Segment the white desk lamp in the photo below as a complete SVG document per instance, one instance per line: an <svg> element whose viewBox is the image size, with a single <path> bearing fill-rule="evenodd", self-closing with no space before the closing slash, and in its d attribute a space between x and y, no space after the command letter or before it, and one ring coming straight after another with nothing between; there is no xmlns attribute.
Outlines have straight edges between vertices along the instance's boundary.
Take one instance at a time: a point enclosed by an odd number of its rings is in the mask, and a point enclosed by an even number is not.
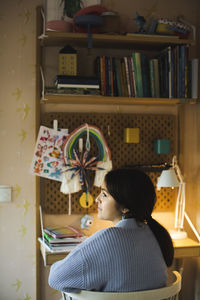
<svg viewBox="0 0 200 300"><path fill-rule="evenodd" d="M200 236L192 223L190 219L185 211L185 183L179 167L177 163L176 155L175 157L174 155L172 162L171 168L167 170L163 170L157 182L157 188L159 189L162 187L169 187L173 188L175 187L179 187L177 199L176 203L175 216L175 225L174 223L175 230L173 230L169 231L170 235L171 235L172 239L183 239L187 237L187 233L183 230L184 217L185 217L196 236L199 242L200 242Z"/></svg>

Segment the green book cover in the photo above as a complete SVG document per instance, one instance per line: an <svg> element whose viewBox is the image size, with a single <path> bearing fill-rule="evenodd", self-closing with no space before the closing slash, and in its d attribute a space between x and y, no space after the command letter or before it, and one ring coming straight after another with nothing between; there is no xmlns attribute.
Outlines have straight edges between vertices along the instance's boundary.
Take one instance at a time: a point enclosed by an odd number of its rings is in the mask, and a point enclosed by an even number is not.
<svg viewBox="0 0 200 300"><path fill-rule="evenodd" d="M136 60L136 56L135 54L137 53L133 52L132 55L132 59L134 71L135 79L135 93L136 91L135 96L138 97L139 97L139 89L138 76L137 71Z"/></svg>
<svg viewBox="0 0 200 300"><path fill-rule="evenodd" d="M51 239L52 241L53 237L52 237L45 232L44 233L44 237L49 243Z"/></svg>
<svg viewBox="0 0 200 300"><path fill-rule="evenodd" d="M143 97L143 91L142 76L141 61L141 54L138 52L135 53L136 66L137 72L138 88L138 95L139 97Z"/></svg>

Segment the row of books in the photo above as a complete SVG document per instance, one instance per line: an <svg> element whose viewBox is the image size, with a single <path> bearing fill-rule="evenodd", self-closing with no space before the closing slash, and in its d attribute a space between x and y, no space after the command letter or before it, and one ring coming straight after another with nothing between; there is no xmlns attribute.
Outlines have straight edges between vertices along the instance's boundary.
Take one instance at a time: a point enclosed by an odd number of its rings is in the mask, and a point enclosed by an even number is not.
<svg viewBox="0 0 200 300"><path fill-rule="evenodd" d="M42 240L40 237L39 241L45 246L48 251L53 252L69 252L74 249L77 245L84 241L86 237L84 235L80 230L72 226L65 226L63 227L57 227L49 228L51 227L45 228L43 230L43 236Z"/></svg>
<svg viewBox="0 0 200 300"><path fill-rule="evenodd" d="M172 47L170 46L165 49L155 58L148 58L145 54L138 52L133 52L130 56L121 58L109 56L100 56L95 59L95 67L96 73L99 78L100 84L101 94L105 96L115 96L167 98L195 98L197 93L197 87L195 74L198 74L198 60L196 59L189 61L188 56L188 47L183 45Z"/></svg>

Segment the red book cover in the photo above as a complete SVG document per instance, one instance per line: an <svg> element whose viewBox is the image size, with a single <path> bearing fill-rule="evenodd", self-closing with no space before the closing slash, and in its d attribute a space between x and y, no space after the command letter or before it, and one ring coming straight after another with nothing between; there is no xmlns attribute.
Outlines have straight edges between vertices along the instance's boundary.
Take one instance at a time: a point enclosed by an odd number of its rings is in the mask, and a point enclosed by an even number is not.
<svg viewBox="0 0 200 300"><path fill-rule="evenodd" d="M67 225L67 226L50 228L45 228L44 231L45 232L51 236L55 238L75 237L79 237L83 236L83 233L78 229L72 226Z"/></svg>

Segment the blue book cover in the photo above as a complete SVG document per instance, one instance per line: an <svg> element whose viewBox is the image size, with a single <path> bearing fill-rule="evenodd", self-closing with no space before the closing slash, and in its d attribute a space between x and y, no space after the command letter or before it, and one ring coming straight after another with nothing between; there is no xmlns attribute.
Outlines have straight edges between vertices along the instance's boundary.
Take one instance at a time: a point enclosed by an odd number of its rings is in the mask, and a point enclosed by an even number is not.
<svg viewBox="0 0 200 300"><path fill-rule="evenodd" d="M120 96L118 97L122 96L121 89L120 79L118 67L117 62L117 58L114 57L113 59L114 73L114 79L113 77L114 82L114 86L115 96Z"/></svg>
<svg viewBox="0 0 200 300"><path fill-rule="evenodd" d="M150 97L151 94L150 89L150 75L149 64L149 60L147 56L143 54L141 54L141 64L142 76L143 92L143 97Z"/></svg>

